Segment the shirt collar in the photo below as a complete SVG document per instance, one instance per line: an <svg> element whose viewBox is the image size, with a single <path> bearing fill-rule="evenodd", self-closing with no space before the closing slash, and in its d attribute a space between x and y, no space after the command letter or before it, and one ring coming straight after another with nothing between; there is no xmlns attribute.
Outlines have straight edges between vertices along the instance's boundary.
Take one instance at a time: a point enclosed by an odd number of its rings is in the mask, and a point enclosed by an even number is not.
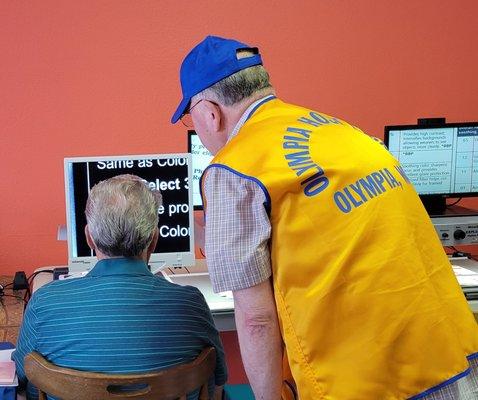
<svg viewBox="0 0 478 400"><path fill-rule="evenodd" d="M146 263L142 260L130 258L110 258L106 259L103 259L97 262L93 269L88 273L88 277L100 276L121 275L152 275Z"/></svg>
<svg viewBox="0 0 478 400"><path fill-rule="evenodd" d="M233 137L237 135L237 134L244 124L261 105L277 97L274 95L267 95L251 104L242 115L241 117L235 126L228 138L229 142Z"/></svg>

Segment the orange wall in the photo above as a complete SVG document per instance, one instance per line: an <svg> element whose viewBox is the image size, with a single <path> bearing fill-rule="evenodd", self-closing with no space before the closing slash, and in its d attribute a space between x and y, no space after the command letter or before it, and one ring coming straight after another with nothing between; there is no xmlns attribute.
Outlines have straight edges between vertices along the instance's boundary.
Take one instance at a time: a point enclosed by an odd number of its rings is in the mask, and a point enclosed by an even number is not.
<svg viewBox="0 0 478 400"><path fill-rule="evenodd" d="M11 273L20 269L30 272L40 266L65 264L67 259L66 243L56 241L57 226L65 223L63 157L74 156L186 151L185 128L170 125L169 119L179 100L178 67L187 50L207 34L234 37L259 46L280 97L345 119L380 137L386 123L414 123L418 116L445 116L451 121L478 120L478 47L477 0L420 0L404 2L394 0L226 1L144 0L76 1L75 0L0 1L0 273Z"/></svg>

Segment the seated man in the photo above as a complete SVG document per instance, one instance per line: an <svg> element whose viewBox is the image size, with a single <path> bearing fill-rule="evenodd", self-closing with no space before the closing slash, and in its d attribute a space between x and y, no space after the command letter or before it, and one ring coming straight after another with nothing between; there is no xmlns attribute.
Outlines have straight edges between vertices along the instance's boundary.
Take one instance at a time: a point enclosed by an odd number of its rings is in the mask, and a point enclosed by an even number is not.
<svg viewBox="0 0 478 400"><path fill-rule="evenodd" d="M192 361L207 346L215 346L217 357L215 380L210 385L210 392L215 388L215 394L219 399L227 376L223 348L209 309L203 296L197 288L189 286L178 286L150 273L147 263L158 239L158 210L161 200L159 193L152 192L140 178L130 175L120 175L99 183L91 190L86 207L87 224L85 231L88 244L96 253L98 262L85 278L55 281L36 291L27 307L13 359L16 363L18 376L21 382L26 382L23 362L25 355L34 350L56 365L86 371L109 373L131 373L153 371ZM36 389L28 384L27 398L35 397ZM189 394L188 399L197 399L197 393Z"/></svg>

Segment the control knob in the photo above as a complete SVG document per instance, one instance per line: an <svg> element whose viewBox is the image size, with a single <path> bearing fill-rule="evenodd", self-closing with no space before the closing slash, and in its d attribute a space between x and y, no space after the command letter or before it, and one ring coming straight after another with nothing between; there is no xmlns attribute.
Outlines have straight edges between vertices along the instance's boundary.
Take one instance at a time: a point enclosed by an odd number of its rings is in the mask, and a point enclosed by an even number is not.
<svg viewBox="0 0 478 400"><path fill-rule="evenodd" d="M466 237L466 233L462 230L460 229L458 229L454 231L454 238L457 240L462 240Z"/></svg>

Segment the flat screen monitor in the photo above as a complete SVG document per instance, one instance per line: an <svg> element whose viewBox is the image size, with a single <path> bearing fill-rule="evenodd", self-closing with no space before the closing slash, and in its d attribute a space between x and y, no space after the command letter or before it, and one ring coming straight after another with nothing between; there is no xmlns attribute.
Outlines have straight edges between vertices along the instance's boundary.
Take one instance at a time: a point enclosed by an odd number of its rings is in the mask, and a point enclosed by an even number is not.
<svg viewBox="0 0 478 400"><path fill-rule="evenodd" d="M438 214L444 211L446 198L453 197L478 196L478 122L468 122L466 123L446 123L427 125L404 125L386 126L384 140L389 150L398 160L431 214Z"/></svg>
<svg viewBox="0 0 478 400"><path fill-rule="evenodd" d="M159 231L159 239L156 247L150 259L150 266L155 273L163 267L189 266L195 263L194 251L192 193L190 183L192 174L190 153L177 154L139 155L68 158L64 159L67 231L69 264L70 268L76 266L80 269L93 265L96 259L94 254L87 244L84 229L86 224L85 209L88 196L91 189L98 182L120 174L132 174L143 178L151 188L159 189L162 195L162 206L158 209L159 219L158 225Z"/></svg>
<svg viewBox="0 0 478 400"><path fill-rule="evenodd" d="M201 198L199 182L204 169L208 166L213 157L213 156L204 146L200 140L198 135L192 130L188 130L188 151L192 156L192 165L193 175L192 179L193 201L194 209L199 210L203 209L202 198Z"/></svg>

